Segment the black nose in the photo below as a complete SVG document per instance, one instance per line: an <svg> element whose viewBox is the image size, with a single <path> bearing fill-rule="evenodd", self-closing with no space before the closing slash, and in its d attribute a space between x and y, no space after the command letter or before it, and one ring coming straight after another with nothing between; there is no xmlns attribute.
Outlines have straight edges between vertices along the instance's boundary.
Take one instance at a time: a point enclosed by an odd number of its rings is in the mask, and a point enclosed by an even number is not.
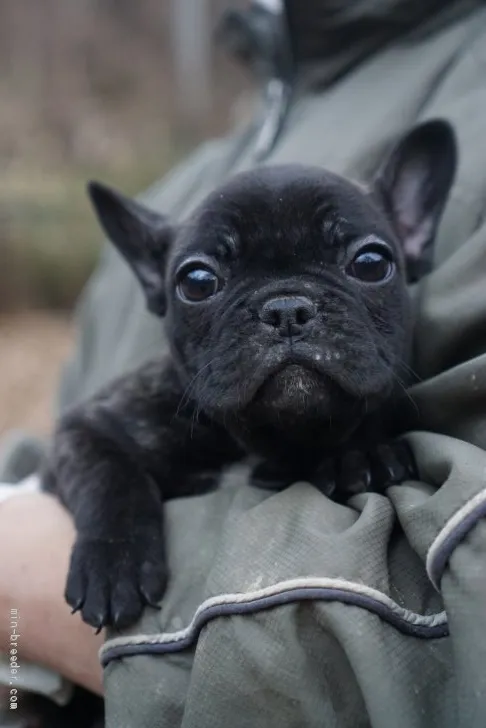
<svg viewBox="0 0 486 728"><path fill-rule="evenodd" d="M316 308L314 303L308 298L299 296L279 296L271 299L265 302L260 311L260 318L263 323L276 329L283 336L293 336L301 332L302 328L311 320L316 316Z"/></svg>

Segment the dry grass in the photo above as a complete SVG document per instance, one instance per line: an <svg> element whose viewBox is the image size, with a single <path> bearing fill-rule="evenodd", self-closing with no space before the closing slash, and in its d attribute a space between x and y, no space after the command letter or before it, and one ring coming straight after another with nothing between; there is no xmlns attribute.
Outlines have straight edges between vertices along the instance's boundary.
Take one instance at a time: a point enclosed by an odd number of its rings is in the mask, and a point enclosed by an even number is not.
<svg viewBox="0 0 486 728"><path fill-rule="evenodd" d="M0 188L0 436L11 428L28 429L43 436L50 430L53 397L61 364L69 350L71 331L66 319L56 314L6 312L46 309L67 310L73 305L96 261L101 233L85 197L85 180L96 177L132 195L162 176L165 170L201 136L225 130L232 115L232 102L250 82L217 52L212 59L214 92L209 116L181 135L184 125L177 109L180 93L173 70L169 0L88 0L69 2L62 0L1 1L0 44L0 157L2 161ZM213 21L223 8L245 0L210 0Z"/></svg>
<svg viewBox="0 0 486 728"><path fill-rule="evenodd" d="M130 194L139 192L159 178L198 138L226 129L231 115L232 102L239 88L246 87L241 74L223 60L221 50L212 57L210 112L185 121L179 103L184 95L174 71L170 13L173 3L168 0L75 0L71 3L64 0L2 0L0 30L0 266L0 313L26 307L66 309L73 306L96 260L100 233L84 192L87 179L98 178ZM209 0L212 21L233 0Z"/></svg>
<svg viewBox="0 0 486 728"><path fill-rule="evenodd" d="M0 318L0 437L10 429L23 429L42 436L49 433L52 423L53 399L57 388L60 369L70 351L72 336L71 326L66 317L44 313L32 312Z"/></svg>
<svg viewBox="0 0 486 728"><path fill-rule="evenodd" d="M0 313L21 308L51 308L63 310L70 309L75 303L97 260L102 233L88 202L86 183L89 178L97 178L122 190L127 194L138 193L163 174L164 170L173 163L172 149L154 156L151 164L140 161L133 166L104 169L97 169L65 165L57 168L48 166L10 165L0 176Z"/></svg>

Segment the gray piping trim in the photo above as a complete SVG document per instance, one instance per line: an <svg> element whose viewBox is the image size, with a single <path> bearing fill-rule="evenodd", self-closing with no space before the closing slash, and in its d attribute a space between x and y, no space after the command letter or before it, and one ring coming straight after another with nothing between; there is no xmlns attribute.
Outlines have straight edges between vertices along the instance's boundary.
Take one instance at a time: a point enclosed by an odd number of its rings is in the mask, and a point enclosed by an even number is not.
<svg viewBox="0 0 486 728"><path fill-rule="evenodd" d="M427 639L445 637L448 633L447 620L445 612L429 615L422 615L403 608L382 592L362 584L341 579L323 578L302 578L281 582L277 584L251 592L219 595L208 599L200 605L189 625L185 628L176 632L113 638L107 641L99 652L101 664L105 667L113 660L134 655L149 654L166 654L184 650L196 642L202 629L208 622L220 617L251 614L264 610L302 601L336 601L365 609L379 617L406 635Z"/></svg>
<svg viewBox="0 0 486 728"><path fill-rule="evenodd" d="M447 522L435 539L429 549L426 560L426 569L430 580L437 590L440 591L440 583L450 557L456 548L480 520L486 517L486 488L478 493L459 509L454 514Z"/></svg>

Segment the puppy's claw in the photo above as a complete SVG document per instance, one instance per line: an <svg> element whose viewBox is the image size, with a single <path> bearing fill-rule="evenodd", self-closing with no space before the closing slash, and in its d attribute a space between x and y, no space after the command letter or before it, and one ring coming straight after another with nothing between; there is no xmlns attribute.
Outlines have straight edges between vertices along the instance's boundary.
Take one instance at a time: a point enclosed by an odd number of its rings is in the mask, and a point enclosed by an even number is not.
<svg viewBox="0 0 486 728"><path fill-rule="evenodd" d="M82 609L84 605L85 599L83 595L79 595L77 598L73 598L68 589L66 589L65 594L65 598L68 604L71 608L71 615L74 615Z"/></svg>
<svg viewBox="0 0 486 728"><path fill-rule="evenodd" d="M71 615L73 615L80 611L84 603L84 599L83 598L79 598L75 605L72 607L71 611Z"/></svg>
<svg viewBox="0 0 486 728"><path fill-rule="evenodd" d="M381 483L381 491L393 485L399 485L407 480L413 479L417 478L415 461L411 449L405 441L396 441L386 444L380 445L373 454L375 465L377 482Z"/></svg>
<svg viewBox="0 0 486 728"><path fill-rule="evenodd" d="M329 498L334 498L337 485L336 480L336 471L335 464L332 459L326 459L321 464L317 470L312 480L314 484L323 494Z"/></svg>
<svg viewBox="0 0 486 728"><path fill-rule="evenodd" d="M141 590L141 594L147 606L157 610L161 610L162 606L159 601L153 599L148 595L147 594L143 588Z"/></svg>
<svg viewBox="0 0 486 728"><path fill-rule="evenodd" d="M372 477L369 460L365 453L360 451L351 451L344 454L339 464L339 485L340 491L347 499L354 495L368 491L371 485Z"/></svg>

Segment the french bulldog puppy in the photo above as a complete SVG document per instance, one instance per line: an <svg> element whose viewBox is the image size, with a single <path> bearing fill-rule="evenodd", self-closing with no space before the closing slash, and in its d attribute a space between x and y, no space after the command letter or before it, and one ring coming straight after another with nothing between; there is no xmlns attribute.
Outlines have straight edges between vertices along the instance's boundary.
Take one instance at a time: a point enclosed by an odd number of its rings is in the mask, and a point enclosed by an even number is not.
<svg viewBox="0 0 486 728"><path fill-rule="evenodd" d="M260 168L235 176L205 199L185 223L177 224L97 182L89 184L90 195L102 226L142 284L150 312L164 319L171 355L148 363L62 416L55 436L45 483L72 513L77 531L66 589L66 600L87 622L99 629L110 624L122 629L138 619L145 605L159 604L168 578L164 549L163 503L166 499L202 493L214 486L219 470L251 453L262 459L254 474L257 485L278 488L305 477L331 497L343 500L361 489L379 490L413 475L413 463L403 444L389 439L395 428L389 414L407 384L413 320L407 284L422 275L455 174L456 148L454 131L446 121L436 120L419 125L400 141L370 187L363 187L320 168L297 165Z"/></svg>

